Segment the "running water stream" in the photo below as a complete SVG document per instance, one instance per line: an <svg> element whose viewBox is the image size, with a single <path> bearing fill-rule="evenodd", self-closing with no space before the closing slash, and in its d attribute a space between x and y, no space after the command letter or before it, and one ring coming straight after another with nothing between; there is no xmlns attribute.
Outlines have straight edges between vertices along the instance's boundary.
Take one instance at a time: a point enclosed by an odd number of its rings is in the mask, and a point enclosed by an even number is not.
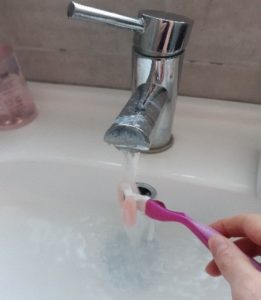
<svg viewBox="0 0 261 300"><path fill-rule="evenodd" d="M129 182L132 186L133 184L135 185L138 168L139 163L140 153L138 152L132 152L128 151L124 150L126 151L122 151L124 158L124 165L123 165L125 172L124 181L125 181Z"/></svg>
<svg viewBox="0 0 261 300"><path fill-rule="evenodd" d="M148 241L152 241L154 237L155 226L153 221L148 219L142 212L136 210L136 221L134 226L127 226L123 216L123 221L125 224L125 230L129 240L132 245L136 245L145 240ZM139 162L140 154L139 152L122 151L124 156L124 166L123 164L124 171L123 182L130 184L134 192L140 193L139 192L136 185L136 180ZM125 211L125 215L129 212Z"/></svg>

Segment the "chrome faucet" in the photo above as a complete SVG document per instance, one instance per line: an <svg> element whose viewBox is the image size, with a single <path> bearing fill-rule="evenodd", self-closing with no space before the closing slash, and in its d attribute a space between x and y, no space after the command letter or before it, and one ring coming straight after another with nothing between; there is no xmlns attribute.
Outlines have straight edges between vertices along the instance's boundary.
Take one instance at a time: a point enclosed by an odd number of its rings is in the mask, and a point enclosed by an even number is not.
<svg viewBox="0 0 261 300"><path fill-rule="evenodd" d="M149 10L140 11L137 18L132 18L71 2L68 7L68 17L81 20L89 20L129 29L134 31L132 88L133 93L130 99L105 134L104 138L105 142L112 144L120 149L125 149L134 151L153 152L157 152L165 150L173 144L172 127L176 101L185 48L189 37L193 22L189 19L182 16L164 12Z"/></svg>

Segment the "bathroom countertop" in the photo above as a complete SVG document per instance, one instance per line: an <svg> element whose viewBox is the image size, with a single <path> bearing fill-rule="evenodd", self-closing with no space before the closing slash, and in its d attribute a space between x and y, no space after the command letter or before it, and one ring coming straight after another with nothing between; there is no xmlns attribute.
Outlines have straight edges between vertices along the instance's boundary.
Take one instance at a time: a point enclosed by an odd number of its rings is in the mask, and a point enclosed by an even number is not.
<svg viewBox="0 0 261 300"><path fill-rule="evenodd" d="M259 190L257 186L258 170L261 148L261 105L195 98L180 96L177 103L173 130L175 138L174 146L165 152L157 154L143 155L140 160L139 173L142 174L145 169L158 176L179 179L204 185L254 194ZM103 138L104 133L130 96L130 91L32 82L28 83L39 111L39 116L30 124L20 129L0 132L1 147L0 161L19 160L30 155L32 161L48 156L49 160L54 159L80 161L118 168L122 165L122 156L115 148L104 143Z"/></svg>

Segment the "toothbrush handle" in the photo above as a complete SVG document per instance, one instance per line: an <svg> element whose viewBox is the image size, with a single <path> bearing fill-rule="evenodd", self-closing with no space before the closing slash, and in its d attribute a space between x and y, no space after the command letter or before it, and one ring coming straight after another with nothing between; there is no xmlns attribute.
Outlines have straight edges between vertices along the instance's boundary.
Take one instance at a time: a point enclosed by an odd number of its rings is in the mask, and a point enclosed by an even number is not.
<svg viewBox="0 0 261 300"><path fill-rule="evenodd" d="M183 224L195 234L208 249L208 241L210 237L217 234L222 235L219 232L207 225L202 224L188 217L184 220ZM259 271L261 271L261 264L259 263L254 259L250 257L249 258L254 267Z"/></svg>
<svg viewBox="0 0 261 300"><path fill-rule="evenodd" d="M211 227L207 225L202 224L198 222L187 216L186 217L182 223L197 236L204 245L208 248L208 241L211 236L218 234L221 234Z"/></svg>

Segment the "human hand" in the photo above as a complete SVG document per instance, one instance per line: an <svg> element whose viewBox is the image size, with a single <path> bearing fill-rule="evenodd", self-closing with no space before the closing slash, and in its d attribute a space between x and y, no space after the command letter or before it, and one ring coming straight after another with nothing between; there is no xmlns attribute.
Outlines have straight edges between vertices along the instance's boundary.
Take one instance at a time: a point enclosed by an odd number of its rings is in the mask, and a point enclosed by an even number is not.
<svg viewBox="0 0 261 300"><path fill-rule="evenodd" d="M214 236L209 239L209 248L213 255L214 260L210 262L206 268L206 271L212 276L218 276L222 274L228 282L230 284L233 300L261 300L261 272L257 271L247 256L252 257L261 255L261 215L250 215L241 215L217 221L217 222L211 225L212 227L225 236L224 237L217 235ZM225 237L240 237L240 239L236 240L234 243ZM242 250L241 252L238 248ZM245 256L242 252L246 254Z"/></svg>

